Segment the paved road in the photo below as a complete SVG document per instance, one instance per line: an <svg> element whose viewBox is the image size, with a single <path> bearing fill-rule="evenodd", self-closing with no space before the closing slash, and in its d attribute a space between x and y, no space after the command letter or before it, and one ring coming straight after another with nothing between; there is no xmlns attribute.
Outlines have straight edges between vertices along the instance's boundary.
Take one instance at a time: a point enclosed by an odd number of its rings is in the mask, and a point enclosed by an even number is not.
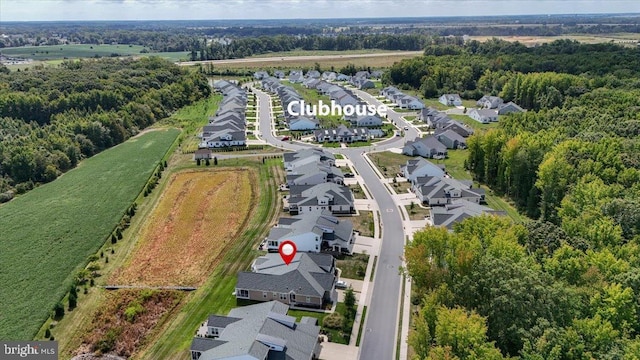
<svg viewBox="0 0 640 360"><path fill-rule="evenodd" d="M296 56L272 57L265 57L245 58L235 59L215 60L197 61L177 62L176 64L183 66L190 66L200 64L208 64L210 63L214 65L227 64L236 64L251 63L275 61L281 62L282 61L286 62L299 61L315 61L339 59L360 58L385 57L392 56L415 56L422 55L423 51L403 51L399 52L394 52L373 53L367 54L351 54L319 55Z"/></svg>
<svg viewBox="0 0 640 360"><path fill-rule="evenodd" d="M391 148L404 146L405 141L413 139L418 136L417 130L402 120L401 115L390 110L387 117L401 128L408 127L404 137L395 137L367 148L331 148L325 149L331 152L344 154L352 161L354 166L363 179L380 209L382 226L382 244L375 274L374 285L361 344L359 358L364 360L373 359L391 359L395 357L394 350L396 343L396 336L402 278L399 273L399 268L402 263L405 236L401 216L391 196L363 156L364 151L385 150ZM269 97L264 93L256 91L260 105L259 111L260 131L264 140L275 146L292 150L297 150L311 146L298 143L284 142L275 137L271 130L271 114ZM356 94L369 103L376 105L381 104L368 93L356 90Z"/></svg>

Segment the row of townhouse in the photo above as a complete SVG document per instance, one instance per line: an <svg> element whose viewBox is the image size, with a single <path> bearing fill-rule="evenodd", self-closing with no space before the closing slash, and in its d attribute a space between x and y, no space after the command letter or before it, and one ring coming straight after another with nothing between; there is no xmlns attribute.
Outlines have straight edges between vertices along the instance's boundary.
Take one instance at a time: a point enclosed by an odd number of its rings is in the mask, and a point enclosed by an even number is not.
<svg viewBox="0 0 640 360"><path fill-rule="evenodd" d="M200 137L200 148L217 148L246 145L246 119L245 114L248 96L246 91L237 85L228 81L222 80L214 82L213 86L215 90L223 94L223 99L220 104L215 116L209 118L209 123L203 127Z"/></svg>
<svg viewBox="0 0 640 360"><path fill-rule="evenodd" d="M256 304L233 309L227 316L211 315L202 323L190 347L192 360L215 359L272 359L313 360L318 358L321 347L318 339L320 327L315 318L303 317L299 321L287 314L290 307L323 308L338 301L336 286L339 274L333 253L352 253L355 237L351 221L340 219L334 213L351 213L353 209L353 197L348 188L344 187L342 172L336 168L334 155L319 148L312 148L284 154L284 166L290 192L289 201L305 203L290 217L282 217L270 231L265 241L268 252L253 261L250 271L238 272L234 294L238 300L257 302ZM281 242L286 240L293 241L298 251L290 264L285 264L277 252ZM331 197L339 193L348 198L346 207L337 199L319 207L319 202L311 199Z"/></svg>
<svg viewBox="0 0 640 360"><path fill-rule="evenodd" d="M398 107L402 109L419 110L425 108L424 103L415 96L408 95L404 93L395 87L391 86L383 88L380 92L380 94L393 103L397 104Z"/></svg>
<svg viewBox="0 0 640 360"><path fill-rule="evenodd" d="M486 214L504 215L504 212L496 211L484 205L486 202L484 189L473 187L473 182L456 180L446 173L444 167L432 163L422 158L416 158L407 161L406 165L401 168L402 175L411 183L411 190L422 204L430 207L430 218L433 226L444 226L451 230L454 224L463 220L468 217Z"/></svg>
<svg viewBox="0 0 640 360"><path fill-rule="evenodd" d="M353 84L358 80L380 79L382 76L383 72L379 70L371 71L373 72L365 71L359 71L353 76L346 75L341 73L337 73L333 71L325 71L322 73L316 70L309 71L305 74L302 70L291 70L289 80L294 80L291 82L301 82L306 78L322 79L328 81L347 81ZM257 80L262 80L272 76L278 79L283 79L286 77L286 73L281 70L276 70L271 74L267 71L262 70L254 73L254 78Z"/></svg>
<svg viewBox="0 0 640 360"><path fill-rule="evenodd" d="M300 114L301 110L302 96L292 87L283 85L276 77L268 77L263 79L261 84L263 89L279 97L281 102L284 114L284 120L291 131L302 131L318 129L320 126L318 119L312 116L301 116L295 115L289 112L289 108L295 113Z"/></svg>

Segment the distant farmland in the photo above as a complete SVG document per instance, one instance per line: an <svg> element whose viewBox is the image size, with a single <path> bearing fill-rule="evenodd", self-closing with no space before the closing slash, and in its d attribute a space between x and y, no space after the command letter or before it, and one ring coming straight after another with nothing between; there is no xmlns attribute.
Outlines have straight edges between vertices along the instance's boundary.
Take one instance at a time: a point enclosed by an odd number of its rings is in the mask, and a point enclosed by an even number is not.
<svg viewBox="0 0 640 360"><path fill-rule="evenodd" d="M2 289L0 296L0 339L24 340L32 338L46 319L55 303L66 293L76 271L84 266L88 257L99 249L131 203L138 195L160 160L180 133L178 129L149 132L88 159L55 181L41 186L0 207L0 282Z"/></svg>
<svg viewBox="0 0 640 360"><path fill-rule="evenodd" d="M118 56L158 56L175 61L188 59L190 55L186 52L179 52L141 53L145 47L137 45L102 45L80 44L72 45L53 45L41 46L13 47L0 49L0 53L6 56L25 58L42 61L49 60L73 59L82 58L101 57Z"/></svg>

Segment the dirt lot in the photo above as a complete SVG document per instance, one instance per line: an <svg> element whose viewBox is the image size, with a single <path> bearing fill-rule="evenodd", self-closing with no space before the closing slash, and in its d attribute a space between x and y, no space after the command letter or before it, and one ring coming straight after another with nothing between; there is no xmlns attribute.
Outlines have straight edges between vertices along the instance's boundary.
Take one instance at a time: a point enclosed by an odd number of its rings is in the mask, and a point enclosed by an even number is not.
<svg viewBox="0 0 640 360"><path fill-rule="evenodd" d="M185 171L173 174L155 208L138 235L138 244L124 267L113 274L110 283L117 285L183 286L197 286L203 282L215 267L222 251L244 226L250 215L255 199L255 174L249 170L219 170L213 171Z"/></svg>

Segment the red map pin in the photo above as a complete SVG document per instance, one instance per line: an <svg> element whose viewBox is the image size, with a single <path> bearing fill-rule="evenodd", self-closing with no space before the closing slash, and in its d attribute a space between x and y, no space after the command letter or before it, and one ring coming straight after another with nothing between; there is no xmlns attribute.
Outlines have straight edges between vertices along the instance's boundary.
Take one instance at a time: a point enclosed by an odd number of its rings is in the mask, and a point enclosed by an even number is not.
<svg viewBox="0 0 640 360"><path fill-rule="evenodd" d="M295 257L297 250L295 243L289 240L284 240L286 241L281 242L279 248L279 253L286 265L289 265Z"/></svg>

